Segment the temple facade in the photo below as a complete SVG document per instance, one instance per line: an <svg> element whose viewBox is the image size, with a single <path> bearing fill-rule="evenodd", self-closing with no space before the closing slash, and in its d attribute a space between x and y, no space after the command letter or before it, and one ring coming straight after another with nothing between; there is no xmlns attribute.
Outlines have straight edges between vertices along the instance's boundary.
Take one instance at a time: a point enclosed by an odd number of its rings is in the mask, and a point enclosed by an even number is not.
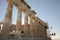
<svg viewBox="0 0 60 40"><path fill-rule="evenodd" d="M32 11L31 8L24 0L7 0L8 4L7 10L6 13L4 20L4 22L0 22L0 40L51 40L50 35L48 38L47 33L48 26L47 23L46 23L40 19L38 19L40 18L36 16L35 17L36 13L33 9ZM18 12L17 15L18 13L16 24L17 25L13 24L12 23L12 13L13 5L16 6L17 10L18 8ZM24 12L25 18L24 16L25 21L24 19L24 25L21 25L22 17L22 12ZM30 19L30 24L28 24L28 16ZM4 26L1 26L2 25Z"/></svg>

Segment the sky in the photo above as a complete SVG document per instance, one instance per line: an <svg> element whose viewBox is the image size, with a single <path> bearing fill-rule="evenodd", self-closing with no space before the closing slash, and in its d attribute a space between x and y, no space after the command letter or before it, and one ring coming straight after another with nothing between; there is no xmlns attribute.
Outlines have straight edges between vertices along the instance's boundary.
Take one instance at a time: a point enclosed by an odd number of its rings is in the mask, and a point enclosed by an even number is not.
<svg viewBox="0 0 60 40"><path fill-rule="evenodd" d="M45 22L47 22L49 26L50 30L50 33L56 33L56 36L50 36L54 39L60 39L60 0L25 0L31 7L32 9L36 11L37 14L35 15L37 16L42 20ZM4 20L4 16L5 16L7 9L7 5L8 5L6 0L0 0L0 21ZM18 12L15 6L13 9L13 16L12 20L13 18L13 23L16 23L16 21L17 17L16 19L17 13ZM50 27L53 27L52 30Z"/></svg>

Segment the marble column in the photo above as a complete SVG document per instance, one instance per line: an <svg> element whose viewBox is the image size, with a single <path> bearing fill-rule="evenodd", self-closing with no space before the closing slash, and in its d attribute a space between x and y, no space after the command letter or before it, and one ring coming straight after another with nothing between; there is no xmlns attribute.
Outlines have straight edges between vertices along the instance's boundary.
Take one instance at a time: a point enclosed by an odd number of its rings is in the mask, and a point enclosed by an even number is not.
<svg viewBox="0 0 60 40"><path fill-rule="evenodd" d="M25 13L25 17L24 26L24 33L25 37L28 37L28 16L27 12L23 12Z"/></svg>
<svg viewBox="0 0 60 40"><path fill-rule="evenodd" d="M22 24L21 26L22 16L22 11L20 7L17 7L18 9L17 21L16 24L16 33L18 38L21 38L21 28Z"/></svg>
<svg viewBox="0 0 60 40"><path fill-rule="evenodd" d="M1 33L5 35L9 35L8 34L10 30L10 27L12 19L12 14L13 4L12 0L8 0L8 5L7 10L4 21L3 26Z"/></svg>
<svg viewBox="0 0 60 40"><path fill-rule="evenodd" d="M35 30L35 34L36 36L34 37L38 38L38 21L39 20L35 19L36 23Z"/></svg>
<svg viewBox="0 0 60 40"><path fill-rule="evenodd" d="M0 33L1 31L1 23L0 25Z"/></svg>
<svg viewBox="0 0 60 40"><path fill-rule="evenodd" d="M33 24L33 38L35 38L35 21ZM33 20L34 22L34 17Z"/></svg>
<svg viewBox="0 0 60 40"><path fill-rule="evenodd" d="M34 36L33 31L34 31L33 28L33 19L31 15L30 18L30 37L33 38L34 37L33 34Z"/></svg>
<svg viewBox="0 0 60 40"><path fill-rule="evenodd" d="M41 38L41 33L42 35L41 30L41 24L39 20L38 25L38 38Z"/></svg>
<svg viewBox="0 0 60 40"><path fill-rule="evenodd" d="M34 22L35 26L34 24L35 30L35 38L37 38L37 33L36 35L37 31L37 21L38 20L34 19Z"/></svg>
<svg viewBox="0 0 60 40"><path fill-rule="evenodd" d="M38 28L39 30L38 20L37 18L37 24L36 22L37 28L36 26L37 30L37 34L36 32L37 38L39 38L38 35L39 37L38 32L39 34L38 30L39 32Z"/></svg>
<svg viewBox="0 0 60 40"><path fill-rule="evenodd" d="M18 12L17 19L16 26L16 30L20 30L22 18L22 11L18 6Z"/></svg>

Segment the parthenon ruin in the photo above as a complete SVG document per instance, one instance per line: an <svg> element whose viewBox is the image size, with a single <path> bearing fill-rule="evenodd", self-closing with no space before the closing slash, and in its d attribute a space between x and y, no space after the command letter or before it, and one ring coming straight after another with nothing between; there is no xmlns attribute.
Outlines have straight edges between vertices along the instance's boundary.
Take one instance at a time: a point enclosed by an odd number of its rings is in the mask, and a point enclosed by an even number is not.
<svg viewBox="0 0 60 40"><path fill-rule="evenodd" d="M8 7L7 8L6 14L4 19L4 22L0 22L0 40L13 40L14 39L14 40L20 40L21 38L22 40L28 40L26 38L41 38L41 39L38 39L38 40L41 40L42 39L42 40L51 40L50 37L47 36L47 29L48 29L48 26L47 23L43 22L41 19L39 19L39 17L35 16L36 15L36 12L34 10L31 10L31 7L25 2L25 0L7 0L8 3ZM12 9L13 9L13 5L16 6L17 9L18 9L18 16L17 17L16 25L12 24ZM21 21L23 21L21 20L22 19L22 12L24 12L25 15L25 18L24 18L25 20L24 20L24 25L21 25ZM30 24L28 24L28 17L30 18ZM3 27L1 27L1 23L3 25ZM33 40L33 39L30 39ZM37 39L34 39L37 40ZM1 29L1 28L3 28ZM29 40L29 39L28 39Z"/></svg>

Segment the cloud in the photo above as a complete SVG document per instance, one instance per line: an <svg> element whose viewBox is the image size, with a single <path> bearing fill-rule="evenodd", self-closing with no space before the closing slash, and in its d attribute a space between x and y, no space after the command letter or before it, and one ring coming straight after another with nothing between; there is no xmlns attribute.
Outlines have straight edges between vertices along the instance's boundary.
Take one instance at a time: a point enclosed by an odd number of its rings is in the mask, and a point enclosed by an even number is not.
<svg viewBox="0 0 60 40"><path fill-rule="evenodd" d="M55 35L57 36L51 36L52 39L60 39L60 34Z"/></svg>

